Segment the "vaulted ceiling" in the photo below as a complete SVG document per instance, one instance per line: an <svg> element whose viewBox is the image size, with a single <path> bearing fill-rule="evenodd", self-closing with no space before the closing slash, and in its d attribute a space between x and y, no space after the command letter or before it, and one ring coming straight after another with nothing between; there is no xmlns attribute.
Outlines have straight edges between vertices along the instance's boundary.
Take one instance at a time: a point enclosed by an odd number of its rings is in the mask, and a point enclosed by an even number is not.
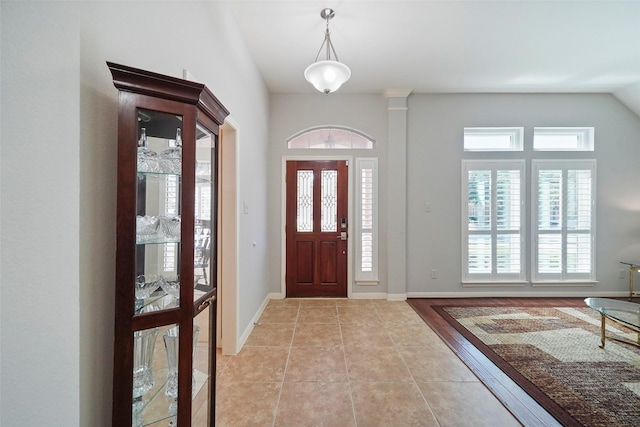
<svg viewBox="0 0 640 427"><path fill-rule="evenodd" d="M237 22L269 90L274 93L311 93L315 90L304 80L303 70L314 61L322 42L325 23L320 16L321 9L328 7L335 9L336 16L330 23L331 36L339 59L352 69L352 78L340 90L349 93L380 93L385 89L411 89L414 93L483 92L548 92L617 93L631 102L636 95L640 112L640 1L564 1L406 0L336 0L332 1L316 0L238 0L230 2Z"/></svg>

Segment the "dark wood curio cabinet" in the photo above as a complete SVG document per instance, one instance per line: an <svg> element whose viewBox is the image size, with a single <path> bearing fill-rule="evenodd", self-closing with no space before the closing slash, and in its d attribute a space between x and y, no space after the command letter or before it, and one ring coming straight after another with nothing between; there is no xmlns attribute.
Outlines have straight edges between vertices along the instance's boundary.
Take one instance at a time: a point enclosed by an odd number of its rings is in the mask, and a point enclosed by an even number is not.
<svg viewBox="0 0 640 427"><path fill-rule="evenodd" d="M116 280L113 400L113 426L208 426L215 424L215 377L217 266L217 185L219 129L228 112L208 89L202 84L108 62L115 87L119 90L118 115L117 228Z"/></svg>

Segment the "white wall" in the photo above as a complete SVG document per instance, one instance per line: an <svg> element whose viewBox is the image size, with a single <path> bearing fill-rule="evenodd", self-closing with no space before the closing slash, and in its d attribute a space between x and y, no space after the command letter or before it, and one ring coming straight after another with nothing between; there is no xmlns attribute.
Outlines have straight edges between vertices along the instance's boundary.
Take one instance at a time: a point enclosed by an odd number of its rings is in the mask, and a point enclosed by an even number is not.
<svg viewBox="0 0 640 427"><path fill-rule="evenodd" d="M600 293L623 292L628 288L628 277L618 278L621 260L640 261L640 170L636 159L640 158L640 119L612 96L604 94L532 94L528 95L506 94L474 94L466 95L425 94L409 96L408 185L408 295L460 295L465 292L488 293L504 292L539 295L557 292L564 294L595 295ZM527 158L527 176L530 176L531 158L597 158L597 278L599 282L595 287L561 288L536 287L482 288L463 288L461 284L461 159L466 158ZM525 126L525 152L508 154L484 153L476 155L462 152L463 128L476 126ZM595 151L587 153L532 153L531 143L534 126L595 126ZM438 270L438 279L430 279L432 269ZM530 246L526 244L527 261L530 265ZM430 213L425 212L424 206L428 202L432 208ZM531 187L526 184L528 194Z"/></svg>
<svg viewBox="0 0 640 427"><path fill-rule="evenodd" d="M111 90L108 70L103 62L107 60L180 77L185 68L198 80L206 84L231 113L231 117L238 126L239 180L238 200L250 206L249 213L239 217L239 295L238 330L240 334L248 327L256 311L266 296L264 279L267 268L265 259L267 250L265 209L267 201L265 176L266 172L266 143L268 123L268 94L261 78L236 26L227 4L216 2L154 2L152 9L146 2L110 2L84 3L82 42L83 46L83 67L98 77L114 100L116 93Z"/></svg>
<svg viewBox="0 0 640 427"><path fill-rule="evenodd" d="M640 83L636 83L617 90L612 94L638 116L640 116Z"/></svg>
<svg viewBox="0 0 640 427"><path fill-rule="evenodd" d="M56 3L20 2L2 2L1 40L2 44L1 156L3 161L0 193L2 197L1 227L2 237L0 331L1 379L0 426L78 425L80 331L79 280L79 155L79 40L77 11Z"/></svg>
<svg viewBox="0 0 640 427"><path fill-rule="evenodd" d="M270 103L269 156L269 184L268 191L271 196L268 209L269 235L272 250L269 255L270 272L269 277L270 291L279 293L285 272L281 269L282 239L283 235L282 224L282 162L283 156L335 155L359 157L379 157L380 209L379 231L381 243L386 241L386 209L387 179L388 173L386 160L387 146L387 101L383 95L351 95L338 92L330 95L315 93L310 95L294 94L272 94ZM321 125L339 125L351 127L364 132L376 140L373 150L287 150L286 139L298 132L311 127ZM386 245L380 243L380 284L376 286L353 286L353 293L387 293Z"/></svg>
<svg viewBox="0 0 640 427"><path fill-rule="evenodd" d="M1 376L0 425L38 426L43 425L110 426L114 296L117 94L106 64L107 60L178 77L187 68L196 79L206 84L228 109L239 128L239 200L248 200L253 210L239 218L239 278L240 290L239 331L243 331L269 292L264 279L267 275L266 220L266 162L268 115L268 94L225 3L215 2L1 2L2 12L2 207L0 227L2 231L1 308Z"/></svg>

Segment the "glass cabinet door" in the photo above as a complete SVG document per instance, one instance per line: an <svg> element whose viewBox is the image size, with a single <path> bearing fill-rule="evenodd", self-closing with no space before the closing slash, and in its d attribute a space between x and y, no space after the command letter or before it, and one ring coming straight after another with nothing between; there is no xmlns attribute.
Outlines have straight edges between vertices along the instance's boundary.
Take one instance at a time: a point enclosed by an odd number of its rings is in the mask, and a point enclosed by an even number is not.
<svg viewBox="0 0 640 427"><path fill-rule="evenodd" d="M170 114L148 110L138 109L137 183L136 212L136 257L135 310L136 314L176 307L180 306L179 296L180 292L181 208L182 148L182 117Z"/></svg>
<svg viewBox="0 0 640 427"><path fill-rule="evenodd" d="M216 154L215 150L216 136L205 127L198 123L196 127L196 176L195 189L194 250L194 300L198 306L198 301L210 297L216 286L216 277L212 277L212 271L215 271L216 225L214 220L216 215L216 201L215 182L217 169L216 164Z"/></svg>
<svg viewBox="0 0 640 427"><path fill-rule="evenodd" d="M210 304L194 318L194 329L199 331L198 336L194 336L193 365L192 416L192 420L191 425L195 427L205 427L210 426L208 422L213 416L212 401L215 384L212 378L215 373L213 368L215 361L211 349L213 345L211 341L211 332L216 333L210 328L213 308Z"/></svg>
<svg viewBox="0 0 640 427"><path fill-rule="evenodd" d="M177 365L179 326L174 324L137 331L134 332L134 381L132 411L132 427L168 425L176 426L175 419L177 412L177 384L178 374Z"/></svg>
<svg viewBox="0 0 640 427"><path fill-rule="evenodd" d="M217 198L216 184L217 170L216 135L200 123L196 124L196 151L194 225L194 327L201 331L194 343L193 356L192 426L205 427L209 425L207 421L214 416L214 406L215 383L212 377L215 373L215 343L214 339L215 329L210 327L214 323L217 286L216 264L217 228L216 218Z"/></svg>

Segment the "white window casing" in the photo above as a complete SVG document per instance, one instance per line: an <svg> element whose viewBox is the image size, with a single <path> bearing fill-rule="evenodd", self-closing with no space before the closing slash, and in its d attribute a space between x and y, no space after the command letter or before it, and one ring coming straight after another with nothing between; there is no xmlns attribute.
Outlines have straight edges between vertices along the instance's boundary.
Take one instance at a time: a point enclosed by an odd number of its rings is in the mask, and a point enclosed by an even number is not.
<svg viewBox="0 0 640 427"><path fill-rule="evenodd" d="M378 173L378 158L355 158L356 172L356 197L355 264L355 280L358 285L377 284L379 280L378 273Z"/></svg>

